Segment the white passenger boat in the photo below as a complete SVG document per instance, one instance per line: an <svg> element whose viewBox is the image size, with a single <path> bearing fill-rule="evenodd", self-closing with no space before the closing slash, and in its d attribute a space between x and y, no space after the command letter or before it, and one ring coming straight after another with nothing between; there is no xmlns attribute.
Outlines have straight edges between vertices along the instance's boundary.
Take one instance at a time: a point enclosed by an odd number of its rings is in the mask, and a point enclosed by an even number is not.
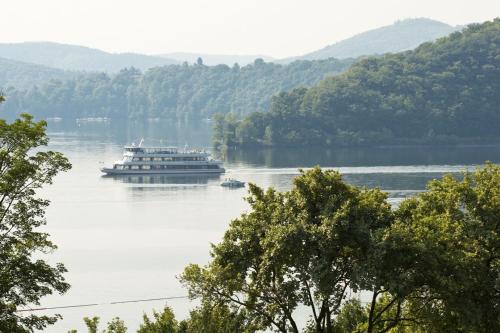
<svg viewBox="0 0 500 333"><path fill-rule="evenodd" d="M194 149L190 150L186 149L180 150L175 147L143 147L139 146L128 146L124 147L123 159L114 163L112 167L105 167L100 170L108 175L135 174L220 174L226 172L222 166L222 162L211 158L209 153L203 150L198 150Z"/></svg>

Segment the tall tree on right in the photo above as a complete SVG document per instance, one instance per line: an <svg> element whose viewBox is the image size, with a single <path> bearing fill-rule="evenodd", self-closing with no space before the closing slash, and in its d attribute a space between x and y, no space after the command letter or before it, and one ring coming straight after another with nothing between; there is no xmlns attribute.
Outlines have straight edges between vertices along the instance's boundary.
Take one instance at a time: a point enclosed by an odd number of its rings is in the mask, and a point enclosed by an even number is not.
<svg viewBox="0 0 500 333"><path fill-rule="evenodd" d="M411 285L417 289L408 299L407 309L414 314L418 314L418 324L428 332L500 332L500 166L487 163L484 168L479 169L472 173L466 173L463 180L458 180L450 175L428 183L428 190L417 197L405 200L396 211L396 219L385 241L391 255L390 259L404 277L402 287Z"/></svg>

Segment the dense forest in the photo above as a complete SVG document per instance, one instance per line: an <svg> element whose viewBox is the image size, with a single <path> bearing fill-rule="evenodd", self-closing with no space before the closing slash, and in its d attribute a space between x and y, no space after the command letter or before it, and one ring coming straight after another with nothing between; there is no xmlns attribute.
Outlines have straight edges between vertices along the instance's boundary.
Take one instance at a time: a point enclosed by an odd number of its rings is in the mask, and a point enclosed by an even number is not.
<svg viewBox="0 0 500 333"><path fill-rule="evenodd" d="M42 84L52 79L65 80L73 78L77 76L78 72L67 71L50 67L2 58L0 58L0 87L15 87L21 89L27 89L35 84Z"/></svg>
<svg viewBox="0 0 500 333"><path fill-rule="evenodd" d="M328 78L311 88L300 88L287 92L283 92L272 98L269 112L255 112L240 120L235 115L219 116L215 119L214 142L218 145L234 146L263 145L275 146L292 145L365 145L391 143L453 142L457 140L500 138L500 39L500 18L493 21L471 25L462 32L455 32L432 43L425 43L412 51L362 59L355 64L345 74Z"/></svg>
<svg viewBox="0 0 500 333"><path fill-rule="evenodd" d="M12 116L21 112L27 112L41 118L54 117L72 118L91 117L104 117L126 119L137 119L158 118L178 120L192 120L208 118L217 112L243 115L268 109L271 97L281 91L287 91L300 86L311 86L328 76L345 71L354 61L332 59L313 61L297 61L287 65L267 63L260 59L255 60L253 64L241 67L237 64L231 67L225 65L205 66L200 58L197 64L172 65L152 68L144 73L134 68L124 69L114 76L103 73L87 73L70 80L55 80L23 90L11 88L4 91L8 101L2 106L4 114Z"/></svg>

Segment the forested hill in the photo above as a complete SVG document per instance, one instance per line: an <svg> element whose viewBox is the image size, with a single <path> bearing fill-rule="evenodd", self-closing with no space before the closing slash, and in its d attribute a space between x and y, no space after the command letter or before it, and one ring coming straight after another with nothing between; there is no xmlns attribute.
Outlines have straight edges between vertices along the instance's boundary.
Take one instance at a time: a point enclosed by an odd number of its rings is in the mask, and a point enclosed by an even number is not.
<svg viewBox="0 0 500 333"><path fill-rule="evenodd" d="M34 84L40 84L53 79L65 80L76 77L79 73L75 72L66 71L45 66L28 63L2 58L0 58L0 87L7 87L12 86L23 89L31 87Z"/></svg>
<svg viewBox="0 0 500 333"><path fill-rule="evenodd" d="M207 66L202 64L190 65L175 65L153 68L143 74L135 69L126 69L112 76L103 73L82 75L77 78L68 80L56 80L25 90L7 89L5 93L8 100L0 107L4 114L16 115L20 112L27 112L41 118L52 117L74 118L87 117L104 117L128 119L165 118L180 120L193 120L206 118L217 112L245 115L255 111L268 109L271 97L281 91L287 91L300 86L311 86L326 77L344 71L352 64L354 60L343 60L330 59L318 61L298 61L285 66L257 60L251 65L230 67L225 65Z"/></svg>
<svg viewBox="0 0 500 333"><path fill-rule="evenodd" d="M299 59L306 60L325 59L331 57L340 59L347 58L355 58L368 55L378 55L386 53L394 53L413 49L425 42L428 42L447 35L460 29L460 27L454 27L444 23L426 18L417 18L398 21L391 25L369 30L305 55L281 60L280 62L284 63Z"/></svg>
<svg viewBox="0 0 500 333"><path fill-rule="evenodd" d="M396 143L447 142L466 139L499 140L500 133L500 18L490 22L471 25L462 32L456 32L433 43L425 43L413 51L379 57L372 57L359 61L345 73L336 77L328 78L310 89L297 89L287 93L282 93L273 98L269 112L251 114L243 120L237 120L233 117L217 117L215 139L216 144L237 145L338 145Z"/></svg>
<svg viewBox="0 0 500 333"><path fill-rule="evenodd" d="M18 61L26 62L66 70L75 71L106 72L110 73L117 72L123 68L132 66L141 70L145 70L153 67L181 63L175 60L162 57L131 53L110 53L100 50L76 45L72 45L49 42L26 42L24 43L8 43L0 44L0 57Z"/></svg>
<svg viewBox="0 0 500 333"><path fill-rule="evenodd" d="M187 52L175 52L173 53L161 54L157 56L159 56L168 58L176 60L180 62L196 63L198 58L201 58L205 65L213 66L221 64L225 64L231 66L237 62L240 66L244 66L253 63L255 59L262 59L267 62L273 62L276 60L271 57L263 55L242 55L220 54L191 53Z"/></svg>

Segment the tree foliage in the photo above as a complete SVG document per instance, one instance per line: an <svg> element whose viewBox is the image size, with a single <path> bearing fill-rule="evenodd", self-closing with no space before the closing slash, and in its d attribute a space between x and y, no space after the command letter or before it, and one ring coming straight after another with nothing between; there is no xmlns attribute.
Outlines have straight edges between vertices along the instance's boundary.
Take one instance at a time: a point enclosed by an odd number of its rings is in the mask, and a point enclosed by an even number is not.
<svg viewBox="0 0 500 333"><path fill-rule="evenodd" d="M192 333L202 332L211 333L230 333L234 332L249 333L257 332L257 328L248 320L245 309L239 309L236 307L231 307L223 303L215 303L203 302L202 304L191 311L189 317L180 324L185 326L185 333Z"/></svg>
<svg viewBox="0 0 500 333"><path fill-rule="evenodd" d="M41 298L54 292L64 293L70 286L64 280L63 274L66 270L62 264L49 265L42 256L57 248L49 239L48 234L37 230L46 223L45 210L50 201L38 197L35 192L46 185L51 184L53 179L59 172L68 170L71 166L67 159L60 153L51 151L43 151L39 150L49 142L45 132L46 125L44 121L34 123L31 116L24 114L12 124L0 119L0 332L11 333L20 332L32 332L36 329L41 329L55 322L58 316L51 317L20 313L18 310L26 309L29 305L38 304Z"/></svg>
<svg viewBox="0 0 500 333"><path fill-rule="evenodd" d="M191 296L242 307L247 311L248 318L260 329L272 328L281 332L300 332L293 312L301 305L308 306L315 327L315 332L331 332L334 318L347 294L348 288L358 290L364 283L365 278L363 263L367 260L372 247L376 242L376 234L391 221L391 211L384 194L378 190L359 190L343 182L339 174L333 171L322 171L318 168L303 173L294 180L294 187L290 192L280 193L270 189L266 191L254 185L250 185L250 212L233 221L220 244L214 246L212 252L213 259L207 267L188 266L181 278L187 286Z"/></svg>
<svg viewBox="0 0 500 333"><path fill-rule="evenodd" d="M143 322L137 332L138 333L175 333L180 332L179 325L178 321L175 319L175 315L170 307L166 306L161 313L153 310L153 319L150 319L145 313L143 316Z"/></svg>
<svg viewBox="0 0 500 333"><path fill-rule="evenodd" d="M313 61L297 61L288 65L268 63L258 59L252 64L242 67L237 65L230 67L226 65L206 66L198 64L192 65L174 65L152 68L144 73L134 68L125 69L114 75L99 73L82 74L75 78L64 80L54 80L25 89L6 89L9 100L3 108L10 114L25 112L44 118L51 117L75 118L92 117L107 117L117 119L136 119L159 118L179 120L198 120L211 117L216 112L244 115L252 112L267 110L271 96L281 91L287 91L299 86L311 86L326 77L344 71L354 61L333 59Z"/></svg>
<svg viewBox="0 0 500 333"><path fill-rule="evenodd" d="M231 124L235 129L232 135L226 136L223 144L228 146L277 145L370 145L380 143L402 143L453 142L464 139L498 139L500 131L500 76L500 18L490 22L471 25L462 32L456 32L433 43L426 43L411 51L377 57L368 57L357 62L344 74L326 79L309 89L301 88L279 94L272 98L268 112L257 112ZM222 137L219 125L214 134L216 139Z"/></svg>
<svg viewBox="0 0 500 333"><path fill-rule="evenodd" d="M304 331L317 333L350 332L497 332L500 328L499 288L500 274L500 167L488 164L473 173L466 173L462 180L449 176L428 183L428 191L403 201L397 209L392 209L386 200L386 195L378 190L358 189L345 183L337 172L312 169L295 178L293 188L287 192L278 192L271 188L266 191L250 184L249 212L232 221L221 243L213 246L211 260L206 266L188 265L181 278L192 296L205 302L225 304L238 309L257 330L272 329L281 332L300 332L295 313L300 308L309 310L310 321ZM347 296L352 292L371 296L364 305Z"/></svg>
<svg viewBox="0 0 500 333"><path fill-rule="evenodd" d="M500 330L500 191L500 167L488 163L484 168L472 173L467 173L462 181L456 179L451 176L445 176L442 180L429 182L428 191L414 198L405 200L397 211L396 221L387 236L387 246L397 248L400 255L390 257L405 275L405 284L417 287L408 299L410 308L414 313L418 310L427 331L436 332L460 331L469 332L495 332Z"/></svg>
<svg viewBox="0 0 500 333"><path fill-rule="evenodd" d="M66 71L40 65L7 59L0 57L0 87L14 87L20 89L27 89L35 84L42 84L50 80L55 79L64 80L73 78L79 75L77 74L79 73Z"/></svg>
<svg viewBox="0 0 500 333"><path fill-rule="evenodd" d="M90 318L88 317L84 317L83 320L87 328L87 333L126 333L128 329L125 325L124 321L117 317L113 318L112 320L107 323L107 328L100 331L99 329L100 317L94 317ZM78 333L77 330L71 330L67 333ZM169 331L161 331L161 333L169 333Z"/></svg>
<svg viewBox="0 0 500 333"><path fill-rule="evenodd" d="M245 316L245 312L239 311L224 304L215 304L205 302L191 311L187 319L180 321L176 319L173 311L169 306L165 306L161 312L154 310L152 318L145 314L143 316L143 320L138 329L137 333L228 333L240 332L243 333L253 333L257 330L248 321ZM107 329L99 331L99 317L87 318L85 316L84 321L87 327L88 333L126 333L127 329L123 321L117 317L112 319L107 325ZM67 333L77 333L76 329Z"/></svg>

